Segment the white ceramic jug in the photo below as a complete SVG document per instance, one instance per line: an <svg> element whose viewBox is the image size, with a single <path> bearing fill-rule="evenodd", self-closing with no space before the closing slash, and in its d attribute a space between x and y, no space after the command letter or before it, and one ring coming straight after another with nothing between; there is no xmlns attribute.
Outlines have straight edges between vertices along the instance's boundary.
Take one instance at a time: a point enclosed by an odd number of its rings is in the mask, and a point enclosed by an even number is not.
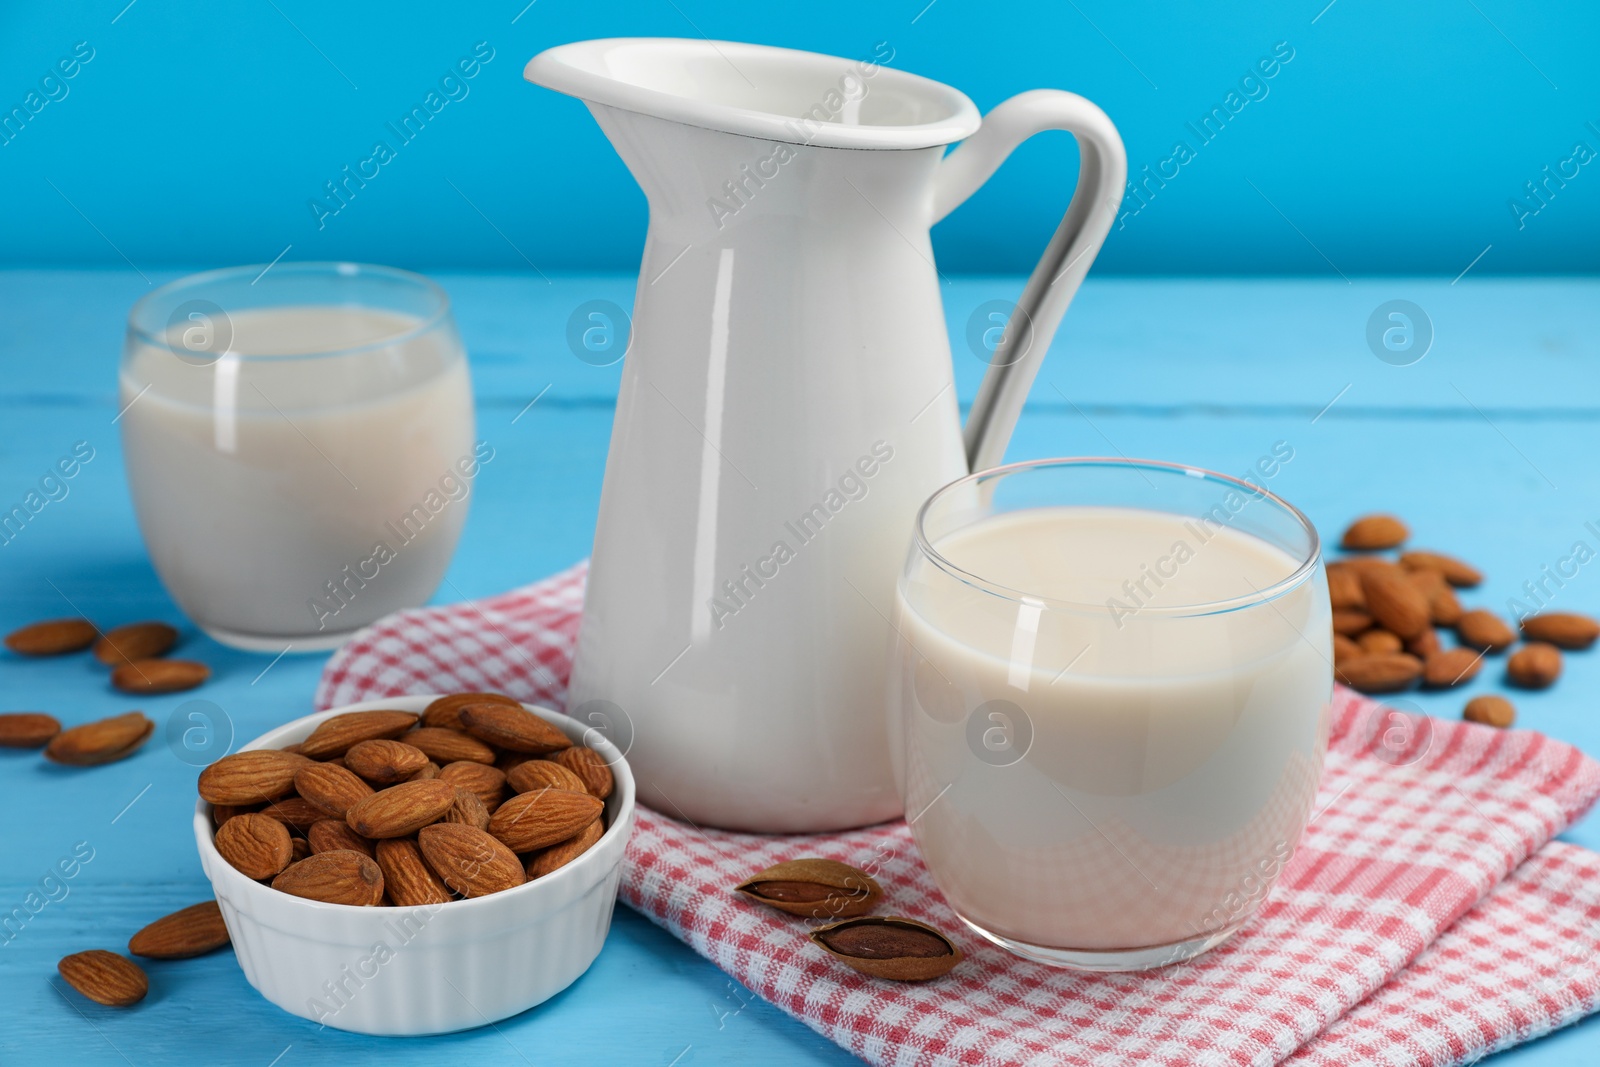
<svg viewBox="0 0 1600 1067"><path fill-rule="evenodd" d="M1040 89L1011 98L983 117L960 91L886 66L887 53L856 61L772 47L700 40L608 39L556 46L528 62L526 79L584 101L647 195L650 219L605 477L568 709L621 722L641 801L661 812L703 825L762 831L821 831L871 824L900 814L885 730L889 612L917 507L941 484L999 461L1048 342L1112 223L1127 175L1117 130L1096 105L1072 93ZM1025 137L1058 128L1076 136L1082 159L1076 194L1005 329L963 435L929 229L976 190Z"/></svg>

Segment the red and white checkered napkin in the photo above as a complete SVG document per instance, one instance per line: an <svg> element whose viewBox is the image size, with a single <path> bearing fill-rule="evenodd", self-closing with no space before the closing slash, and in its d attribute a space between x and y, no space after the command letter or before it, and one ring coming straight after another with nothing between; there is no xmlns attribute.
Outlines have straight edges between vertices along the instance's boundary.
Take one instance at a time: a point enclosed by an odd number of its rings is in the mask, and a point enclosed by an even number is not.
<svg viewBox="0 0 1600 1067"><path fill-rule="evenodd" d="M1427 719L1432 741L1415 762L1398 765L1376 742L1387 713L1370 700L1339 690L1317 814L1279 883L1254 919L1232 940L1195 961L1143 974L1081 975L1022 961L967 933L934 887L902 821L839 834L779 837L705 831L640 808L623 881L623 899L755 991L858 1055L876 1064L1305 1064L1457 1064L1573 1021L1600 1007L1600 856L1549 840L1600 795L1600 764L1540 734ZM319 708L405 693L495 689L528 701L562 707L586 572L581 565L534 585L477 602L401 612L360 633L330 661L316 696ZM887 890L882 912L913 916L954 934L969 958L945 979L925 984L889 984L848 971L809 943L804 922L742 901L729 887L769 864L807 854L831 857L872 871Z"/></svg>

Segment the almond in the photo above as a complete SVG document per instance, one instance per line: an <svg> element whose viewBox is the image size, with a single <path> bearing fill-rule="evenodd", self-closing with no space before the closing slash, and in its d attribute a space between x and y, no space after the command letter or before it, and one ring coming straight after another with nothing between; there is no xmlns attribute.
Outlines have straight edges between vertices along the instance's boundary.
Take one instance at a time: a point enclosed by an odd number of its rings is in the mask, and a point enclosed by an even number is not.
<svg viewBox="0 0 1600 1067"><path fill-rule="evenodd" d="M522 708L498 703L465 704L459 712L463 727L474 736L511 751L542 755L572 746L571 741L556 727L537 715Z"/></svg>
<svg viewBox="0 0 1600 1067"><path fill-rule="evenodd" d="M1509 656L1506 667L1507 680L1512 684L1522 688L1535 689L1547 688L1557 680L1562 670L1562 659L1560 651L1553 645L1542 642L1529 642Z"/></svg>
<svg viewBox="0 0 1600 1067"><path fill-rule="evenodd" d="M489 831L514 852L526 852L556 844L573 836L601 815L604 806L600 800L586 793L555 789L547 789L536 792L520 793L500 805L492 816Z"/></svg>
<svg viewBox="0 0 1600 1067"><path fill-rule="evenodd" d="M219 827L229 820L237 815L259 811L258 807L214 804L212 808L213 827Z"/></svg>
<svg viewBox="0 0 1600 1067"><path fill-rule="evenodd" d="M122 759L132 754L142 746L154 730L154 723L137 711L66 729L50 740L45 750L46 757L57 763L79 766L98 765Z"/></svg>
<svg viewBox="0 0 1600 1067"><path fill-rule="evenodd" d="M1471 699L1464 708L1463 716L1465 720L1501 729L1509 728L1515 722L1515 709L1510 701L1501 696L1486 694Z"/></svg>
<svg viewBox="0 0 1600 1067"><path fill-rule="evenodd" d="M312 854L308 840L303 837L293 837L291 841L292 855L291 864L303 860Z"/></svg>
<svg viewBox="0 0 1600 1067"><path fill-rule="evenodd" d="M610 796L615 785L612 772L604 757L594 749L584 746L575 746L555 752L548 758L572 771L582 781L588 793L602 800Z"/></svg>
<svg viewBox="0 0 1600 1067"><path fill-rule="evenodd" d="M90 647L98 635L96 628L85 618L65 618L34 623L11 632L4 639L5 646L17 654L29 656L51 656L74 652Z"/></svg>
<svg viewBox="0 0 1600 1067"><path fill-rule="evenodd" d="M1356 641L1357 645L1364 653L1371 654L1395 652L1403 651L1403 642L1397 635L1389 631L1381 629L1374 629L1361 634Z"/></svg>
<svg viewBox="0 0 1600 1067"><path fill-rule="evenodd" d="M93 647L93 654L99 661L110 666L163 656L177 643L178 631L166 623L152 621L125 625L105 632Z"/></svg>
<svg viewBox="0 0 1600 1067"><path fill-rule="evenodd" d="M1341 634L1333 634L1333 645L1334 661L1336 665L1364 654L1357 642Z"/></svg>
<svg viewBox="0 0 1600 1067"><path fill-rule="evenodd" d="M525 869L526 877L530 881L548 874L570 863L585 852L600 840L606 830L602 819L597 819L569 840L536 852L528 862Z"/></svg>
<svg viewBox="0 0 1600 1067"><path fill-rule="evenodd" d="M442 821L473 826L481 830L487 830L490 823L490 812L475 792L457 786L455 801L445 815Z"/></svg>
<svg viewBox="0 0 1600 1067"><path fill-rule="evenodd" d="M1345 531L1341 540L1341 547L1347 550L1370 551L1397 548L1409 537L1409 530L1403 522L1394 516L1385 514L1370 514L1356 519Z"/></svg>
<svg viewBox="0 0 1600 1067"><path fill-rule="evenodd" d="M1463 614L1456 624L1457 635L1463 645L1491 652L1499 652L1511 646L1516 640L1516 633L1499 617L1486 609L1474 609Z"/></svg>
<svg viewBox="0 0 1600 1067"><path fill-rule="evenodd" d="M865 872L841 862L818 858L804 858L779 863L756 874L735 887L735 891L751 900L790 914L806 917L835 919L859 916L871 911L883 897L883 890L878 882Z"/></svg>
<svg viewBox="0 0 1600 1067"><path fill-rule="evenodd" d="M1423 685L1432 688L1450 687L1470 681L1480 672L1483 655L1468 648L1454 648L1433 652L1424 659L1423 672Z"/></svg>
<svg viewBox="0 0 1600 1067"><path fill-rule="evenodd" d="M473 762L492 766L496 753L489 745L459 730L424 726L401 736L400 740L417 748L442 765L454 762Z"/></svg>
<svg viewBox="0 0 1600 1067"><path fill-rule="evenodd" d="M929 925L901 917L863 916L825 925L812 930L810 937L819 947L855 970L880 978L902 981L921 981L941 977L962 960L962 952L946 935Z"/></svg>
<svg viewBox="0 0 1600 1067"><path fill-rule="evenodd" d="M374 794L374 789L346 767L330 763L308 762L294 773L293 786L300 796L327 813L343 820L350 806Z"/></svg>
<svg viewBox="0 0 1600 1067"><path fill-rule="evenodd" d="M486 810L492 812L503 799L506 775L494 767L468 761L458 761L444 766L440 771L439 778L456 786L474 792L484 804Z"/></svg>
<svg viewBox="0 0 1600 1067"><path fill-rule="evenodd" d="M421 768L407 777L405 781L416 781L436 779L440 776L441 767L430 759Z"/></svg>
<svg viewBox="0 0 1600 1067"><path fill-rule="evenodd" d="M307 838L312 854L344 849L361 852L369 856L375 856L375 843L352 830L342 819L321 819L312 824L307 832Z"/></svg>
<svg viewBox="0 0 1600 1067"><path fill-rule="evenodd" d="M37 748L45 745L62 730L58 720L50 715L38 712L13 712L0 714L0 747L19 748Z"/></svg>
<svg viewBox="0 0 1600 1067"><path fill-rule="evenodd" d="M143 694L155 694L181 691L195 688L207 680L211 673L209 667L199 662L182 660L144 659L121 664L114 669L111 676L112 686L124 692Z"/></svg>
<svg viewBox="0 0 1600 1067"><path fill-rule="evenodd" d="M157 959L179 959L195 957L229 945L230 938L217 901L212 900L189 906L154 921L137 932L127 944L130 954Z"/></svg>
<svg viewBox="0 0 1600 1067"><path fill-rule="evenodd" d="M214 840L215 847L224 859L249 878L260 880L273 877L290 865L293 855L289 829L283 822L260 813L247 813L234 816L217 829Z"/></svg>
<svg viewBox="0 0 1600 1067"><path fill-rule="evenodd" d="M1447 585L1431 591L1428 595L1428 603L1431 621L1434 625L1454 627L1466 611L1453 591Z"/></svg>
<svg viewBox="0 0 1600 1067"><path fill-rule="evenodd" d="M359 835L374 839L407 836L442 818L456 800L456 787L447 782L436 779L404 783L382 790L352 806L346 813L346 821Z"/></svg>
<svg viewBox="0 0 1600 1067"><path fill-rule="evenodd" d="M104 950L95 949L72 954L58 961L58 970L64 980L85 997L100 1004L116 1007L126 1007L143 999L148 991L148 979L143 970L126 957Z"/></svg>
<svg viewBox="0 0 1600 1067"><path fill-rule="evenodd" d="M342 756L355 744L367 740L397 738L416 724L417 716L411 713L387 710L349 712L334 716L319 724L301 744L301 751L305 756L319 760Z"/></svg>
<svg viewBox="0 0 1600 1067"><path fill-rule="evenodd" d="M312 763L305 756L277 750L264 749L245 751L226 756L205 768L199 776L198 789L200 796L213 804L247 806L285 797L294 791L296 772Z"/></svg>
<svg viewBox="0 0 1600 1067"><path fill-rule="evenodd" d="M1410 686L1422 674L1422 661L1406 653L1389 653L1376 655L1365 655L1336 666L1335 674L1339 681L1364 693L1386 693L1400 691Z"/></svg>
<svg viewBox="0 0 1600 1067"><path fill-rule="evenodd" d="M1332 613L1332 625L1334 632L1343 635L1353 637L1371 628L1373 624L1373 618L1367 611L1358 609L1334 609Z"/></svg>
<svg viewBox="0 0 1600 1067"><path fill-rule="evenodd" d="M376 843L376 860L384 875L386 891L394 905L404 907L447 903L452 899L451 891L426 863L415 840L408 838L383 839Z"/></svg>
<svg viewBox="0 0 1600 1067"><path fill-rule="evenodd" d="M305 834L315 822L329 817L327 812L300 796L290 796L275 802L262 809L260 814L276 819L294 831Z"/></svg>
<svg viewBox="0 0 1600 1067"><path fill-rule="evenodd" d="M375 860L359 852L351 850L337 850L313 854L289 867L272 880L272 888L301 897L328 903L362 906L376 906L384 895L384 876Z"/></svg>
<svg viewBox="0 0 1600 1067"><path fill-rule="evenodd" d="M1399 571L1373 569L1362 574L1363 589L1367 600L1367 609L1377 623L1403 640L1415 637L1431 624L1427 597Z"/></svg>
<svg viewBox="0 0 1600 1067"><path fill-rule="evenodd" d="M1413 571L1427 570L1436 571L1452 586L1470 588L1479 585L1483 579L1482 573L1470 565L1453 557L1430 551L1413 550L1401 553L1399 560L1401 566Z"/></svg>
<svg viewBox="0 0 1600 1067"><path fill-rule="evenodd" d="M1330 604L1333 609L1365 609L1366 603L1359 573L1349 565L1329 564L1326 571L1329 586Z"/></svg>
<svg viewBox="0 0 1600 1067"><path fill-rule="evenodd" d="M512 698L501 694L485 692L465 692L440 697L429 704L422 713L422 724L427 727L440 727L458 730L463 729L459 714L460 708L473 703L497 703L521 708L520 703Z"/></svg>
<svg viewBox="0 0 1600 1067"><path fill-rule="evenodd" d="M1442 648L1437 632L1431 628L1427 628L1421 633L1405 642L1405 651L1425 661L1427 656Z"/></svg>
<svg viewBox="0 0 1600 1067"><path fill-rule="evenodd" d="M419 847L428 864L450 888L466 897L478 897L513 888L526 881L523 865L506 845L489 834L474 827L455 823L442 823L423 828L418 837Z"/></svg>
<svg viewBox="0 0 1600 1067"><path fill-rule="evenodd" d="M535 759L521 763L506 774L506 782L515 793L535 792L550 788L581 792L588 792L584 781L567 767L547 759Z"/></svg>
<svg viewBox="0 0 1600 1067"><path fill-rule="evenodd" d="M430 762L427 754L415 747L397 740L378 739L358 742L350 747L343 757L345 766L360 777L380 787L403 781L424 768Z"/></svg>
<svg viewBox="0 0 1600 1067"><path fill-rule="evenodd" d="M1526 640L1544 642L1562 649L1583 650L1591 647L1600 636L1600 623L1594 619L1577 613L1557 612L1545 612L1525 617L1519 625Z"/></svg>

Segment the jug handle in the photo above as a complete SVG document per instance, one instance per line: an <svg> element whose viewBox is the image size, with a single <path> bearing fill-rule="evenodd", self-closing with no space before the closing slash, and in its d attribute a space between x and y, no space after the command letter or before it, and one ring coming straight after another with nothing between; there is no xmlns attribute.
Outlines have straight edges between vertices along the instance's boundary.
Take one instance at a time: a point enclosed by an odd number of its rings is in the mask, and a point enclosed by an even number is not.
<svg viewBox="0 0 1600 1067"><path fill-rule="evenodd" d="M1022 141L1045 130L1062 130L1072 133L1079 144L1081 161L1076 192L1044 254L1030 276L985 375L965 425L964 440L970 471L999 465L1049 343L1110 228L1122 198L1127 172L1125 149L1115 126L1100 108L1082 96L1061 90L1031 90L1005 100L983 117L981 128L942 160L935 175L932 222L941 220L980 188Z"/></svg>

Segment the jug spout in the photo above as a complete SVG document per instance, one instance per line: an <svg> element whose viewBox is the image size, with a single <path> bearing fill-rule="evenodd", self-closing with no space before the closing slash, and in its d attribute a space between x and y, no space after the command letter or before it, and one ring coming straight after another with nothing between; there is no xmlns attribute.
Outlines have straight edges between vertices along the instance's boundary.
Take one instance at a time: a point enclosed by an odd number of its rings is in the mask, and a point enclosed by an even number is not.
<svg viewBox="0 0 1600 1067"><path fill-rule="evenodd" d="M774 47L719 41L663 38L614 38L577 42L550 48L531 59L523 70L526 80L587 102L702 128L764 140L829 148L910 149L947 145L977 131L982 118L966 95L933 80L888 68L894 50L884 42L862 59L851 60Z"/></svg>

